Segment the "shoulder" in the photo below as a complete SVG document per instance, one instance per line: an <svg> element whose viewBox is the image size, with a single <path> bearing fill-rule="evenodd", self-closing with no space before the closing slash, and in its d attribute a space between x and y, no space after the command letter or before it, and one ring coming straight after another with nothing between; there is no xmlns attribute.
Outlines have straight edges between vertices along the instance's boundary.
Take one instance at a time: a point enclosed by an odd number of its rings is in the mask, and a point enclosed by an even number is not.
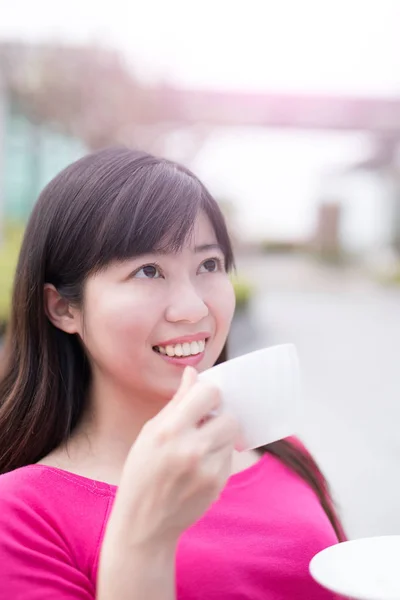
<svg viewBox="0 0 400 600"><path fill-rule="evenodd" d="M11 577L18 564L18 572L28 571L34 565L42 565L44 572L56 567L68 577L69 569L72 574L77 564L81 574L89 581L93 579L93 569L96 562L106 520L112 504L113 495L107 487L97 486L65 472L39 465L31 465L0 476L0 529L2 533L0 537L0 578Z"/></svg>
<svg viewBox="0 0 400 600"><path fill-rule="evenodd" d="M53 511L58 515L62 515L65 511L66 515L73 515L78 505L82 504L88 508L94 505L102 506L114 495L109 486L74 475L62 470L41 465L29 465L0 476L0 518L4 519L3 515L9 511L23 512L34 511L39 514L45 511L47 520Z"/></svg>
<svg viewBox="0 0 400 600"><path fill-rule="evenodd" d="M19 525L23 526L29 523L28 514L38 516L43 508L45 511L47 506L51 505L53 492L47 493L48 489L48 479L41 469L37 469L29 467L25 467L9 472L0 476L0 520L2 528L7 527L7 523L9 519L13 519L13 527Z"/></svg>
<svg viewBox="0 0 400 600"><path fill-rule="evenodd" d="M0 475L0 502L17 493L25 495L25 494L36 490L46 485L49 473L38 465L29 465Z"/></svg>
<svg viewBox="0 0 400 600"><path fill-rule="evenodd" d="M91 529L93 525L97 527L99 521L112 503L114 495L109 486L54 468L38 465L30 465L5 474L0 476L0 520L5 526L8 517L13 517L15 527L27 528L34 522L37 529L39 522L43 522L43 528L56 530L62 528L66 528L71 532L75 531L79 522L79 529Z"/></svg>

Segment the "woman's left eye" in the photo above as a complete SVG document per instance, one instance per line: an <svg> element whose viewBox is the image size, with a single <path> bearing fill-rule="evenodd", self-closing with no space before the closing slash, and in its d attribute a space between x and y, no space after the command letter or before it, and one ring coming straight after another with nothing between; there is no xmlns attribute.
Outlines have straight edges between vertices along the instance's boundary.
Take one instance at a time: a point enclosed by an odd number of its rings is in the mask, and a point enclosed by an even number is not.
<svg viewBox="0 0 400 600"><path fill-rule="evenodd" d="M211 273L219 271L222 267L222 263L221 259L217 258L210 258L212 259L208 259L201 264L199 271L201 273Z"/></svg>

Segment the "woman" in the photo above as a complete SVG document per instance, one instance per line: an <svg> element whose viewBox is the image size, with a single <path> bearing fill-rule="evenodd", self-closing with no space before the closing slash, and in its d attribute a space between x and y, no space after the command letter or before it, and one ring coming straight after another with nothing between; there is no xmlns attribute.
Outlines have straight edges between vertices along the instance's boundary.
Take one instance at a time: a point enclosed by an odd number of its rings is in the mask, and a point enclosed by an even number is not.
<svg viewBox="0 0 400 600"><path fill-rule="evenodd" d="M192 173L171 162L126 149L107 149L83 158L60 173L42 192L27 227L16 273L10 329L4 353L0 386L0 599L109 600L283 598L312 600L331 598L308 576L308 562L315 553L343 537L323 478L313 460L296 441L285 440L254 452L236 452L241 437L237 422L225 412L208 419L208 415L221 404L217 388L195 380L197 371L211 367L222 353L234 310L234 295L228 274L233 264L233 253L223 218L215 201Z"/></svg>

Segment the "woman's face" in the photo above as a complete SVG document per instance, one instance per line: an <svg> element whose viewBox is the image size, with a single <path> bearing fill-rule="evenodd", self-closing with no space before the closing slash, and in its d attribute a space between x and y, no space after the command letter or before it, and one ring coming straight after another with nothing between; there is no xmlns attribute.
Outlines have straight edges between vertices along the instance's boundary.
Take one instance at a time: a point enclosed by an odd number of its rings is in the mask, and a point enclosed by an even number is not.
<svg viewBox="0 0 400 600"><path fill-rule="evenodd" d="M134 394L147 394L170 398L177 389L184 367L190 364L200 371L210 368L219 356L227 337L234 311L235 301L232 285L225 269L223 252L218 246L215 233L207 217L201 213L196 220L194 231L187 245L179 253L151 254L116 263L88 279L85 288L83 328L81 334L92 364L94 376L98 373Z"/></svg>

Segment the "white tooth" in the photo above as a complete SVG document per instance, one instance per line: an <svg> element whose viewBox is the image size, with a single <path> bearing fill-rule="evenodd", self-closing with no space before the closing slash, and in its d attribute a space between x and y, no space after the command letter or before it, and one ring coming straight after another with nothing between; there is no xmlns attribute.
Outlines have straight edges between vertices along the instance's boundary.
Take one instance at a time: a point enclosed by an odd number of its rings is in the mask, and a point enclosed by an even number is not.
<svg viewBox="0 0 400 600"><path fill-rule="evenodd" d="M183 342L182 347L183 356L189 356L191 353L191 344L189 343L184 343Z"/></svg>
<svg viewBox="0 0 400 600"><path fill-rule="evenodd" d="M205 349L205 340L202 340L198 342L199 348L199 352L203 352Z"/></svg>
<svg viewBox="0 0 400 600"><path fill-rule="evenodd" d="M176 356L181 357L183 355L183 351L182 346L181 344L176 344L174 348L174 352Z"/></svg>
<svg viewBox="0 0 400 600"><path fill-rule="evenodd" d="M199 347L199 343L196 341L192 341L190 345L191 350L191 354L194 355L198 354L200 351Z"/></svg>
<svg viewBox="0 0 400 600"><path fill-rule="evenodd" d="M166 353L166 354L171 357L175 355L175 351L173 346L169 345L165 347Z"/></svg>
<svg viewBox="0 0 400 600"><path fill-rule="evenodd" d="M158 347L161 354L165 355L166 354L166 350L165 347Z"/></svg>

